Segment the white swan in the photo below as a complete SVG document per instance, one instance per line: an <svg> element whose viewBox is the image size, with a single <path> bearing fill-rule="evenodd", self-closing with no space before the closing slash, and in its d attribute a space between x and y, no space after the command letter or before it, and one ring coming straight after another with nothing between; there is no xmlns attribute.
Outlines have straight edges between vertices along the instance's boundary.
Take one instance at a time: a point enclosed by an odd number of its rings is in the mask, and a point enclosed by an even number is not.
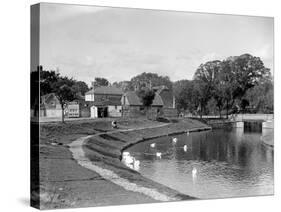
<svg viewBox="0 0 281 212"><path fill-rule="evenodd" d="M127 157L131 155L130 154L129 152L123 152L122 155L123 157Z"/></svg>
<svg viewBox="0 0 281 212"><path fill-rule="evenodd" d="M140 163L140 161L139 160L135 160L134 158L134 166L139 167Z"/></svg>
<svg viewBox="0 0 281 212"><path fill-rule="evenodd" d="M122 160L123 163L128 167L137 171L139 170L140 162L141 161L137 160L132 156L131 156L129 152L125 152L121 155L123 155Z"/></svg>
<svg viewBox="0 0 281 212"><path fill-rule="evenodd" d="M174 144L177 143L178 139L176 138L172 138L172 140Z"/></svg>
<svg viewBox="0 0 281 212"><path fill-rule="evenodd" d="M134 158L131 156L129 152L123 152L122 155L122 161L127 165L128 164L132 164L134 162Z"/></svg>
<svg viewBox="0 0 281 212"><path fill-rule="evenodd" d="M187 145L184 145L183 148L185 152L186 152L188 148Z"/></svg>
<svg viewBox="0 0 281 212"><path fill-rule="evenodd" d="M196 178L197 173L197 169L194 167L193 166L192 173L192 177L195 178Z"/></svg>
<svg viewBox="0 0 281 212"><path fill-rule="evenodd" d="M150 147L154 148L155 147L155 143L151 143L153 144L150 144Z"/></svg>
<svg viewBox="0 0 281 212"><path fill-rule="evenodd" d="M133 164L134 162L134 160L132 156L126 156L128 157L124 157L123 159L126 165L127 164Z"/></svg>
<svg viewBox="0 0 281 212"><path fill-rule="evenodd" d="M160 158L161 158L162 154L161 152L156 152L156 156Z"/></svg>
<svg viewBox="0 0 281 212"><path fill-rule="evenodd" d="M140 167L140 161L135 159L133 156L132 159L133 160L132 164L129 164L126 166L130 167L130 168L135 170L138 171Z"/></svg>

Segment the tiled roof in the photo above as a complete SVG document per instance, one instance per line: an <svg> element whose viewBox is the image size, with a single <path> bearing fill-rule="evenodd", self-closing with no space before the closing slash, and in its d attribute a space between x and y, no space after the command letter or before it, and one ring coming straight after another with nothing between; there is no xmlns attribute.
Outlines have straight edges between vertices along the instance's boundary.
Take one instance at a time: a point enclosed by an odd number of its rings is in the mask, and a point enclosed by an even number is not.
<svg viewBox="0 0 281 212"><path fill-rule="evenodd" d="M155 93L155 96L153 101L152 106L163 106L163 102L161 96L157 93Z"/></svg>
<svg viewBox="0 0 281 212"><path fill-rule="evenodd" d="M139 98L136 93L137 92L131 91L127 92L126 91L125 96L126 96L129 103L129 105L135 105L137 106L142 105L142 104Z"/></svg>
<svg viewBox="0 0 281 212"><path fill-rule="evenodd" d="M121 99L120 101L114 100L105 100L101 101L96 101L92 102L93 105L98 106L106 106L111 105L116 106L114 105L120 106L121 104Z"/></svg>
<svg viewBox="0 0 281 212"><path fill-rule="evenodd" d="M124 94L126 96L129 103L129 105L140 106L142 106L143 105L140 99L137 95L135 91L130 91ZM163 106L163 102L162 99L159 94L155 93L155 96L153 101L152 106Z"/></svg>
<svg viewBox="0 0 281 212"><path fill-rule="evenodd" d="M100 86L102 87L98 87L91 90L85 93L88 94L102 94L117 95L123 95L123 91L120 89L116 87L112 86Z"/></svg>

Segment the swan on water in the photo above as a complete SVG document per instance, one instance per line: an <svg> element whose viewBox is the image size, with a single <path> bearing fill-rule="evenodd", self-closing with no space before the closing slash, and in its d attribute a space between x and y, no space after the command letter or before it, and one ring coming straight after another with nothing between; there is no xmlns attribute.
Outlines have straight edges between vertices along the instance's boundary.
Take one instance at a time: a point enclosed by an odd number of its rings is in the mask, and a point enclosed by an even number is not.
<svg viewBox="0 0 281 212"><path fill-rule="evenodd" d="M123 163L128 167L137 171L139 170L140 162L141 161L137 160L132 156L131 156L129 152L125 152L121 155L123 155L122 160Z"/></svg>
<svg viewBox="0 0 281 212"><path fill-rule="evenodd" d="M132 164L134 162L134 158L131 156L129 152L123 152L122 154L123 158L122 156L122 161L126 164Z"/></svg>
<svg viewBox="0 0 281 212"><path fill-rule="evenodd" d="M129 152L123 152L122 155L123 157L127 157L131 155L130 154Z"/></svg>
<svg viewBox="0 0 281 212"><path fill-rule="evenodd" d="M135 159L134 157L133 161L134 159L133 165L135 170L138 170L140 165L140 161Z"/></svg>
<svg viewBox="0 0 281 212"><path fill-rule="evenodd" d="M134 166L139 167L140 163L140 161L135 159L134 160Z"/></svg>
<svg viewBox="0 0 281 212"><path fill-rule="evenodd" d="M192 177L195 178L196 178L197 173L197 169L194 167L193 166L192 173Z"/></svg>
<svg viewBox="0 0 281 212"><path fill-rule="evenodd" d="M124 157L123 160L125 164L133 164L134 160L132 156L126 156L128 157Z"/></svg>
<svg viewBox="0 0 281 212"><path fill-rule="evenodd" d="M151 143L153 144L150 144L150 147L154 148L155 147L155 143Z"/></svg>
<svg viewBox="0 0 281 212"><path fill-rule="evenodd" d="M179 140L177 138L172 138L173 143L175 143Z"/></svg>
<svg viewBox="0 0 281 212"><path fill-rule="evenodd" d="M160 158L161 158L162 153L160 152L156 152L156 156Z"/></svg>
<svg viewBox="0 0 281 212"><path fill-rule="evenodd" d="M183 148L185 152L186 152L188 148L187 145L184 145Z"/></svg>

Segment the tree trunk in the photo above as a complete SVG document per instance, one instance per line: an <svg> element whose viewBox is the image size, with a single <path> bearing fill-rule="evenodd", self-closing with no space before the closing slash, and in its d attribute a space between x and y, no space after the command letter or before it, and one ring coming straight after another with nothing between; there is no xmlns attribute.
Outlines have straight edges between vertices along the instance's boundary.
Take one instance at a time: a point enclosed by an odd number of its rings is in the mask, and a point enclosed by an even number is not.
<svg viewBox="0 0 281 212"><path fill-rule="evenodd" d="M202 119L202 102L200 102L200 119Z"/></svg>
<svg viewBox="0 0 281 212"><path fill-rule="evenodd" d="M219 107L219 114L220 120L222 118L221 109L221 107Z"/></svg>
<svg viewBox="0 0 281 212"><path fill-rule="evenodd" d="M63 104L61 104L62 114L62 123L64 123L64 108Z"/></svg>
<svg viewBox="0 0 281 212"><path fill-rule="evenodd" d="M228 102L227 100L226 109L226 117L228 120L228 109L229 105L228 107Z"/></svg>

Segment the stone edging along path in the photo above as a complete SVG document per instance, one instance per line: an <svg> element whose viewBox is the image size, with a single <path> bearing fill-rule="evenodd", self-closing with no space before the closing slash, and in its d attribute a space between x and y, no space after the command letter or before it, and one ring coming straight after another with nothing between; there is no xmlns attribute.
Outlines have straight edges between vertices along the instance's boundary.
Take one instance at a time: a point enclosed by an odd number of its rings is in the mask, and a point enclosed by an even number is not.
<svg viewBox="0 0 281 212"><path fill-rule="evenodd" d="M118 133L134 132L138 132L138 131L164 127L170 124L162 124L164 125L153 126L155 127L142 128L112 131L107 133L99 133L99 134L82 137L69 144L69 148L72 153L73 157L77 162L80 165L97 173L102 177L107 180L115 184L120 186L126 190L140 193L149 197L157 201L175 201L182 200L184 195L174 195L174 191L169 194L169 192L160 192L156 185L154 188L141 185L131 182L127 179L118 175L117 173L112 170L102 167L96 164L87 157L83 149L83 145L84 145L91 139L98 136L103 135L110 135ZM189 132L193 132L206 130L210 130L212 128L206 125L201 127L196 127L186 130L181 129L177 130L175 129L170 132L153 135L140 139L135 140L127 143L115 149L119 149L115 157L119 157L119 162L121 163L120 159L123 151L127 148L137 143L156 138L166 136L184 133ZM99 154L102 154L103 151L99 149ZM106 148L103 153L107 153ZM196 198L190 197L191 200Z"/></svg>

